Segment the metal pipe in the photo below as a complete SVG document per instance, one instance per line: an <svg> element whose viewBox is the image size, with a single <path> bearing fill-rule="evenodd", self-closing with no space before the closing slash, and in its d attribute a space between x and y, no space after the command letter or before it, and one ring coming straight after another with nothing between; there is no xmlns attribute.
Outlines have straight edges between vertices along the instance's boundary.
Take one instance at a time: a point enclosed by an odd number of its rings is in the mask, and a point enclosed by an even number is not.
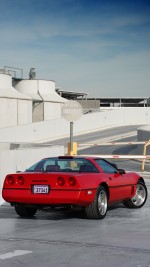
<svg viewBox="0 0 150 267"><path fill-rule="evenodd" d="M70 122L70 155L72 155L73 149L73 122Z"/></svg>

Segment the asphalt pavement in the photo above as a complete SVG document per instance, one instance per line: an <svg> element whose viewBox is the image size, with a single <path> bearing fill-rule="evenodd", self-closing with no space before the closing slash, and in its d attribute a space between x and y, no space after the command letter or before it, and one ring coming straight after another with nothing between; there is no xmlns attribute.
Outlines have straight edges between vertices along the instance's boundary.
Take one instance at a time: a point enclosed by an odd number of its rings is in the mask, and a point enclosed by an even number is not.
<svg viewBox="0 0 150 267"><path fill-rule="evenodd" d="M20 218L14 213L14 208L7 205L0 206L0 267L20 267L24 266L31 267L55 267L53 266L65 267L146 267L150 266L150 200L149 196L144 207L140 209L127 209L121 204L110 207L104 220L94 220L86 219L82 213L78 211L74 212L55 211L51 212L45 212L39 211L33 219L24 219ZM146 179L146 184L150 192L150 180Z"/></svg>

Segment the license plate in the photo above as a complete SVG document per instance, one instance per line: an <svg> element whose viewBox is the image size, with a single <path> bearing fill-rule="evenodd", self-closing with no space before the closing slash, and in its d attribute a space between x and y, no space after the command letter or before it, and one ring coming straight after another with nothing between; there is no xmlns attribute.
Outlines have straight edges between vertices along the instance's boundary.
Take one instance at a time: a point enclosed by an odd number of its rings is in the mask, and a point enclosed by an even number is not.
<svg viewBox="0 0 150 267"><path fill-rule="evenodd" d="M48 194L49 192L49 186L47 185L34 185L33 188L33 193L36 194Z"/></svg>

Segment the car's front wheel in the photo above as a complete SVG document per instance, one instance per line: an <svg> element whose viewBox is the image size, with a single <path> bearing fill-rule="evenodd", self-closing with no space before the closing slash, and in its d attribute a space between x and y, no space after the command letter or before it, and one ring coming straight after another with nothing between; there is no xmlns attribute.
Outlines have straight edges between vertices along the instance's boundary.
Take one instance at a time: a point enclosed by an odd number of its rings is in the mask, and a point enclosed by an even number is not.
<svg viewBox="0 0 150 267"><path fill-rule="evenodd" d="M145 203L147 199L147 190L146 186L143 182L139 181L136 186L136 193L134 197L128 200L124 201L124 205L129 208L141 208Z"/></svg>
<svg viewBox="0 0 150 267"><path fill-rule="evenodd" d="M30 217L34 216L37 211L37 208L25 207L27 206L19 205L15 205L15 210L17 214L21 217Z"/></svg>
<svg viewBox="0 0 150 267"><path fill-rule="evenodd" d="M108 198L107 193L105 187L101 186L99 186L99 187L96 194L94 201L87 207L85 209L87 217L93 219L102 219L106 216L108 205Z"/></svg>

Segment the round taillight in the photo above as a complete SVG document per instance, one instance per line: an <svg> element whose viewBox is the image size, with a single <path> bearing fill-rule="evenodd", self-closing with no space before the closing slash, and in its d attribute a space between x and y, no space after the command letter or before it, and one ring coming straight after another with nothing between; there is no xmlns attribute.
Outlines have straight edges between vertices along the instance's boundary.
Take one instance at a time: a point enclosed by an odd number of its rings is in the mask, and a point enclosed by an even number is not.
<svg viewBox="0 0 150 267"><path fill-rule="evenodd" d="M59 186L63 186L65 183L65 181L63 177L59 177L58 176L57 183Z"/></svg>
<svg viewBox="0 0 150 267"><path fill-rule="evenodd" d="M70 186L75 186L76 184L76 179L73 177L69 177L68 182Z"/></svg>
<svg viewBox="0 0 150 267"><path fill-rule="evenodd" d="M12 185L14 184L14 177L12 176L8 176L7 179L7 184Z"/></svg>
<svg viewBox="0 0 150 267"><path fill-rule="evenodd" d="M17 179L17 183L20 185L23 185L24 183L24 178L21 176L20 175Z"/></svg>

